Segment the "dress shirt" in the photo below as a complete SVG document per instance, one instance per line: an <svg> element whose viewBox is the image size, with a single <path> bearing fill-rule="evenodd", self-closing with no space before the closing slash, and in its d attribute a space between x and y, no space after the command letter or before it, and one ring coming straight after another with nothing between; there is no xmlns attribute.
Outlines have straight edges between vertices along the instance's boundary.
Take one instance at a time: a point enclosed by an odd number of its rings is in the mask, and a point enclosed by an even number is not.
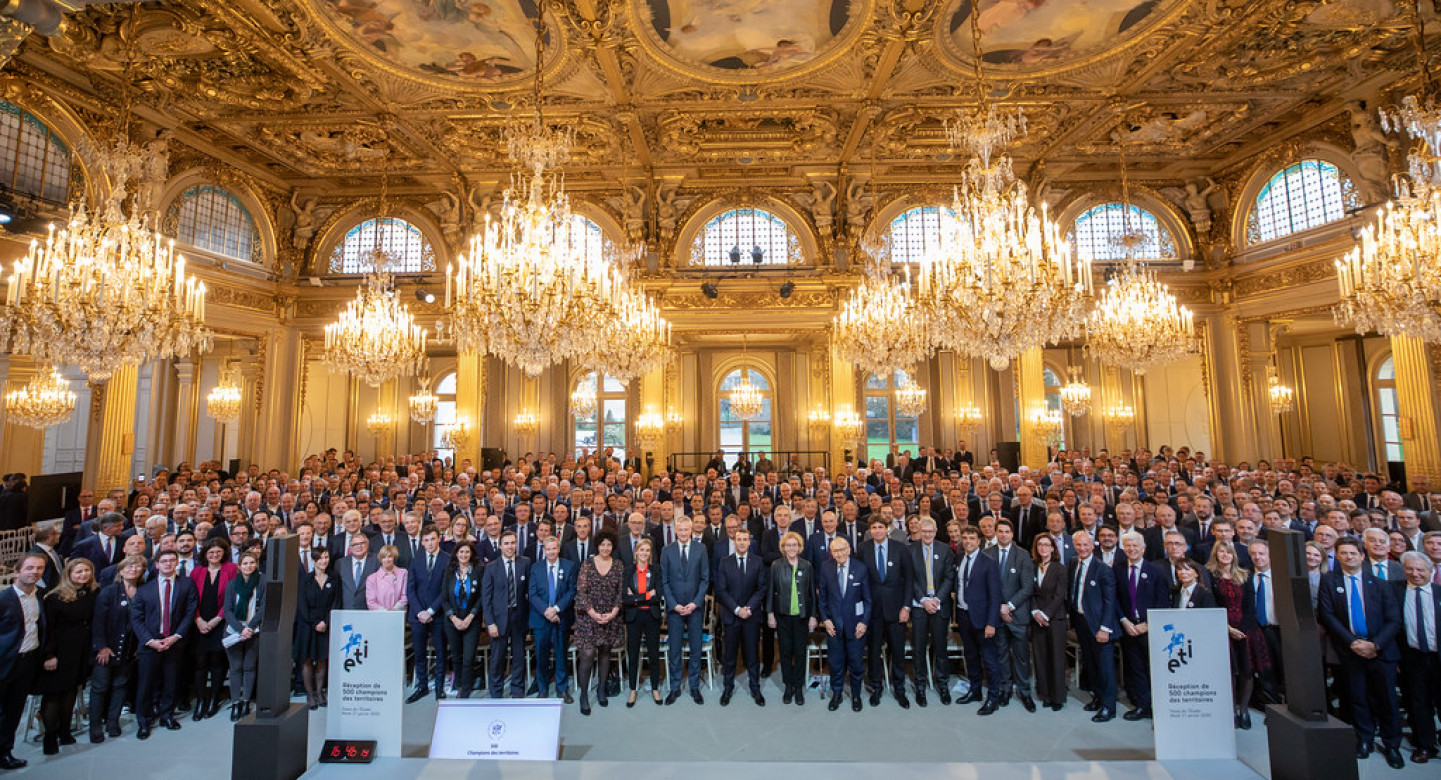
<svg viewBox="0 0 1441 780"><path fill-rule="evenodd" d="M1427 584L1419 587L1408 585L1404 593L1404 617L1407 643L1412 649L1421 650L1420 638L1424 634L1429 652L1436 653L1438 649L1436 645L1436 625L1435 604L1432 596L1431 585ZM1417 614L1417 596L1419 592L1421 613Z"/></svg>
<svg viewBox="0 0 1441 780"><path fill-rule="evenodd" d="M1184 609L1190 608L1190 600L1193 592L1196 586L1193 583L1192 585L1181 588L1180 595L1179 608Z"/></svg>
<svg viewBox="0 0 1441 780"><path fill-rule="evenodd" d="M966 599L966 590L973 563L975 558L978 553L970 553L963 558L959 568L959 573L957 581L957 608L961 610L969 610L968 603Z"/></svg>
<svg viewBox="0 0 1441 780"><path fill-rule="evenodd" d="M1077 582L1073 585L1076 596L1075 600L1077 614L1085 615L1082 596L1088 568L1094 559L1094 555L1079 561L1077 571Z"/></svg>
<svg viewBox="0 0 1441 780"><path fill-rule="evenodd" d="M34 589L28 594L17 585L12 585L21 604L25 622L24 633L18 652L22 654L37 650L40 644L39 639L39 623L41 606L37 593Z"/></svg>
<svg viewBox="0 0 1441 780"><path fill-rule="evenodd" d="M1276 625L1276 604L1274 595L1272 571L1268 570L1263 572L1256 572L1255 581L1256 598L1258 606L1264 605L1264 615L1259 608L1257 612L1258 623L1262 626Z"/></svg>

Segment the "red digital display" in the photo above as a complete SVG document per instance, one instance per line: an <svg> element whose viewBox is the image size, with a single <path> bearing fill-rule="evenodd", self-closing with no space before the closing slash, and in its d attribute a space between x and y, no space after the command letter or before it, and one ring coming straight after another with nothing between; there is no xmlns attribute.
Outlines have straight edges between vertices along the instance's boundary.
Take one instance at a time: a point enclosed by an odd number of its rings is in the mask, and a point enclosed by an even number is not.
<svg viewBox="0 0 1441 780"><path fill-rule="evenodd" d="M374 740L326 740L323 744L319 759L319 763L369 763L373 760L376 743Z"/></svg>

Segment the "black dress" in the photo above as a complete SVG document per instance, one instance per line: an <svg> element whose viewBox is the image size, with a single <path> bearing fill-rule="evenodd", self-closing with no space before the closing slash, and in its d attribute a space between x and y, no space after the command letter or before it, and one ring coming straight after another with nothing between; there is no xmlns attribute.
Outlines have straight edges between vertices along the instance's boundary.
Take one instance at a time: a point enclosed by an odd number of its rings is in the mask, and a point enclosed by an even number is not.
<svg viewBox="0 0 1441 780"><path fill-rule="evenodd" d="M328 660L331 612L339 602L340 590L335 576L328 576L323 587L318 584L314 575L302 578L296 607L297 627L293 650L293 660ZM325 622L327 630L322 633L315 630L316 623Z"/></svg>
<svg viewBox="0 0 1441 780"><path fill-rule="evenodd" d="M41 655L42 659L57 658L57 668L53 671L41 671L37 677L32 692L39 694L61 694L75 691L82 681L89 679L91 668L91 627L98 591L93 589L68 602L62 601L57 593L49 593L43 601L46 623L45 641Z"/></svg>
<svg viewBox="0 0 1441 780"><path fill-rule="evenodd" d="M209 621L220 615L222 604L219 583L219 570L212 580L207 569L201 576L203 586L199 595L197 614L200 619ZM192 628L190 635L195 639L195 652L223 652L224 623L222 622L206 634Z"/></svg>

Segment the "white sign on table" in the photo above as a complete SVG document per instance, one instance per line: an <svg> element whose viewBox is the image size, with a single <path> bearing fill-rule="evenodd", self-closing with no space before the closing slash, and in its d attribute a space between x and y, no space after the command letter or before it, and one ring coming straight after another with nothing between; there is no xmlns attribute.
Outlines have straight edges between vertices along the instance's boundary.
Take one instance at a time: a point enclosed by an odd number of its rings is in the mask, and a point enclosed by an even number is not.
<svg viewBox="0 0 1441 780"><path fill-rule="evenodd" d="M376 755L383 757L400 757L402 748L402 709L404 701L404 628L402 612L393 611L334 610L331 614L328 705L326 711L326 739L377 740Z"/></svg>
<svg viewBox="0 0 1441 780"><path fill-rule="evenodd" d="M1235 759L1236 749L1229 639L1225 610L1217 608L1202 609L1153 609L1148 612L1150 667L1156 760L1183 759Z"/></svg>
<svg viewBox="0 0 1441 780"><path fill-rule="evenodd" d="M560 726L563 704L560 699L485 699L481 700L447 700L438 702L429 758L543 761L556 761L559 757Z"/></svg>

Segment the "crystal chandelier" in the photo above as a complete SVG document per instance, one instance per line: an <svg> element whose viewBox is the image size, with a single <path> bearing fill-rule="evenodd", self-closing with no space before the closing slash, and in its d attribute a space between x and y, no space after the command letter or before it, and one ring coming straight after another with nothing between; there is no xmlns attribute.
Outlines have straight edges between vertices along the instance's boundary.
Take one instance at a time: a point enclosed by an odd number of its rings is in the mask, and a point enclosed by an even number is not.
<svg viewBox="0 0 1441 780"><path fill-rule="evenodd" d="M1021 352L1076 335L1082 325L1091 290L1090 259L1076 257L1043 203L1039 214L1032 208L1026 184L1014 176L1011 159L1000 150L1026 131L1022 114L1004 115L990 103L980 63L983 57L977 14L971 13L978 103L947 128L954 146L971 154L955 192L950 214L942 214L941 250L922 258L918 283L919 299L932 326L934 345L987 359L995 370L1002 370Z"/></svg>
<svg viewBox="0 0 1441 780"><path fill-rule="evenodd" d="M206 406L207 414L218 422L226 424L236 421L241 414L242 391L235 367L231 366L226 369L220 383L207 395Z"/></svg>
<svg viewBox="0 0 1441 780"><path fill-rule="evenodd" d="M578 381L575 388L570 395L570 411L573 416L582 419L590 418L595 412L598 404L596 388L596 375L588 374Z"/></svg>
<svg viewBox="0 0 1441 780"><path fill-rule="evenodd" d="M755 418L762 412L764 399L761 391L749 381L749 370L745 357L746 351L745 340L743 335L743 358L742 356L739 384L729 393L730 409L731 413L741 420L750 420Z"/></svg>
<svg viewBox="0 0 1441 780"><path fill-rule="evenodd" d="M834 425L837 436L844 442L859 442L864 432L864 422L856 412L848 410L835 415Z"/></svg>
<svg viewBox="0 0 1441 780"><path fill-rule="evenodd" d="M380 438L393 429L395 422L394 418L386 411L378 409L369 416L366 421L366 428L375 438Z"/></svg>
<svg viewBox="0 0 1441 780"><path fill-rule="evenodd" d="M441 442L444 447L451 450L462 448L469 441L471 434L471 427L468 421L462 420L458 420L442 428Z"/></svg>
<svg viewBox="0 0 1441 780"><path fill-rule="evenodd" d="M367 273L356 294L336 321L325 326L324 362L334 371L348 374L374 387L394 378L413 375L423 371L426 361L427 332L417 324L407 305L400 301L392 274L384 269L390 258L377 246L372 253L372 271Z"/></svg>
<svg viewBox="0 0 1441 780"><path fill-rule="evenodd" d="M841 307L834 319L834 340L843 359L855 363L863 374L889 378L897 371L924 362L933 351L927 318L918 314L911 290L908 267L903 280L893 278L884 262L889 254L883 243L868 246L869 261L866 274Z"/></svg>
<svg viewBox="0 0 1441 780"><path fill-rule="evenodd" d="M816 408L810 410L807 416L809 428L814 432L822 432L831 425L831 415L830 411L817 404Z"/></svg>
<svg viewBox="0 0 1441 780"><path fill-rule="evenodd" d="M581 357L581 363L593 369L600 370L624 383L629 383L653 369L670 361L673 357L670 325L660 314L659 308L645 295L629 289L622 289L615 295L610 326L596 329L589 334L593 343Z"/></svg>
<svg viewBox="0 0 1441 780"><path fill-rule="evenodd" d="M430 391L431 378L427 377L421 380L419 392L409 397L408 402L408 409L411 420L417 423L424 424L431 423L434 419L438 408L439 398Z"/></svg>
<svg viewBox="0 0 1441 780"><path fill-rule="evenodd" d="M905 417L917 417L926 409L927 391L916 382L913 377L906 375L904 384L897 388L895 392L896 405L898 414Z"/></svg>
<svg viewBox="0 0 1441 780"><path fill-rule="evenodd" d="M1410 19L1415 29L1412 37L1421 87L1420 95L1409 95L1403 98L1399 106L1381 108L1378 113L1382 128L1387 132L1404 132L1412 138L1415 144L1408 154L1409 173L1415 185L1429 190L1441 187L1441 102L1437 98L1436 86L1430 72L1424 25L1419 9L1419 0L1412 0L1407 5Z"/></svg>
<svg viewBox="0 0 1441 780"><path fill-rule="evenodd" d="M38 374L22 388L7 393L5 400L6 413L10 422L38 429L42 429L66 422L74 411L77 397L58 369L53 369L48 373Z"/></svg>
<svg viewBox="0 0 1441 780"><path fill-rule="evenodd" d="M637 418L635 425L635 434L637 443L642 449L652 450L658 448L663 441L666 431L665 419L658 413L653 410L648 410Z"/></svg>
<svg viewBox="0 0 1441 780"><path fill-rule="evenodd" d="M1074 417L1080 417L1086 415L1090 408L1092 392L1089 384L1081 377L1082 369L1077 366L1068 366L1069 381L1060 391L1062 406L1067 415Z"/></svg>
<svg viewBox="0 0 1441 780"><path fill-rule="evenodd" d="M539 422L538 416L528 408L523 410L515 416L513 423L513 429L520 437L528 437L538 432Z"/></svg>
<svg viewBox="0 0 1441 780"><path fill-rule="evenodd" d="M1063 430L1063 418L1060 411L1051 409L1035 412L1032 418L1032 429L1034 434L1039 440L1049 443L1055 443L1060 441Z"/></svg>
<svg viewBox="0 0 1441 780"><path fill-rule="evenodd" d="M981 409L972 403L967 403L965 406L958 408L955 414L956 423L958 427L973 434L984 422L984 415Z"/></svg>
<svg viewBox="0 0 1441 780"><path fill-rule="evenodd" d="M1294 391L1290 386L1283 384L1275 367L1267 366L1267 380L1268 398L1272 411L1276 414L1290 413L1294 408Z"/></svg>

